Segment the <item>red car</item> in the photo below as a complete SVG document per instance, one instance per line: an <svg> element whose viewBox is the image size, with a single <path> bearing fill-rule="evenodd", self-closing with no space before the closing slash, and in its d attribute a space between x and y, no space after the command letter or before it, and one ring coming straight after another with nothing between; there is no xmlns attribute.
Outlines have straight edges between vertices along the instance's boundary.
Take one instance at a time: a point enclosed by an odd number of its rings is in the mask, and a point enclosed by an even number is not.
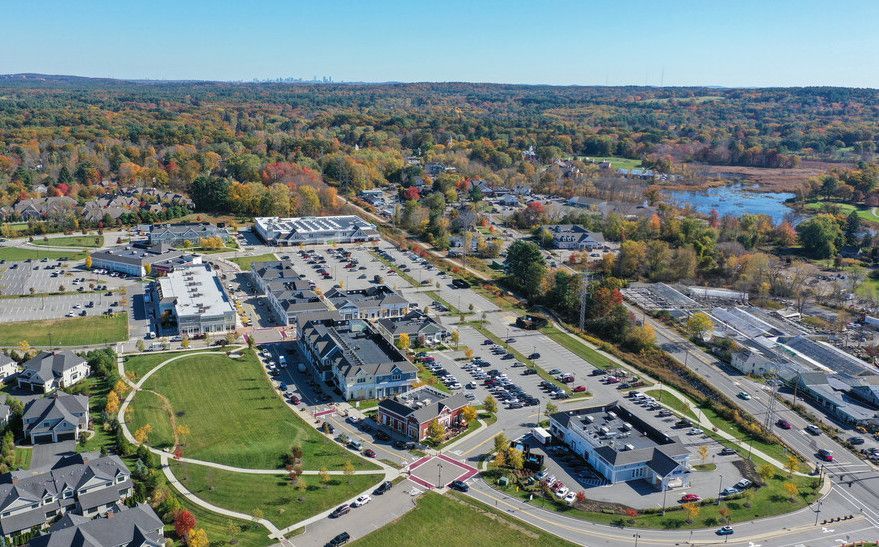
<svg viewBox="0 0 879 547"><path fill-rule="evenodd" d="M587 390L586 386L582 385L580 385L573 388L573 392L577 392L578 393L582 392L586 392Z"/></svg>
<svg viewBox="0 0 879 547"><path fill-rule="evenodd" d="M680 500L682 503L697 502L701 500L701 497L696 494L691 493L687 494L684 494Z"/></svg>
<svg viewBox="0 0 879 547"><path fill-rule="evenodd" d="M776 425L782 429L789 430L792 428L792 424L784 419L779 419Z"/></svg>
<svg viewBox="0 0 879 547"><path fill-rule="evenodd" d="M615 384L620 382L621 380L618 378L613 376L609 376L606 380L606 383L609 384Z"/></svg>
<svg viewBox="0 0 879 547"><path fill-rule="evenodd" d="M371 449L367 449L362 453L367 457L373 458L377 456L376 455L375 451Z"/></svg>

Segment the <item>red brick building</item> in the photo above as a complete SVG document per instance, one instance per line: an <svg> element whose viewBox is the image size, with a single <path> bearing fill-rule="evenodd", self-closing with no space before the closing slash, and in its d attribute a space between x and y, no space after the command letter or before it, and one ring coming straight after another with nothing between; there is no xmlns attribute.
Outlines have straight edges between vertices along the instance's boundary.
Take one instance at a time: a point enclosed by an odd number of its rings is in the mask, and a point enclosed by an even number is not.
<svg viewBox="0 0 879 547"><path fill-rule="evenodd" d="M462 420L462 410L469 404L462 392L451 396L427 386L406 393L379 401L378 418L379 423L401 434L418 441L424 440L428 435L428 429L431 423L436 420L447 428L460 425Z"/></svg>

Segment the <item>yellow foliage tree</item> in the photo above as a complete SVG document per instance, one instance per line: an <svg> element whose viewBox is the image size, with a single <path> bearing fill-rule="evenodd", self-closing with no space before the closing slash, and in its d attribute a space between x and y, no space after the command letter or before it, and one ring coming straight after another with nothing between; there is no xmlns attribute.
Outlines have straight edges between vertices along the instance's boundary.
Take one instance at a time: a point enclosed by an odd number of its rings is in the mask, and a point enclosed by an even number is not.
<svg viewBox="0 0 879 547"><path fill-rule="evenodd" d="M130 387L127 383L120 379L114 385L113 391L114 391L121 397L125 395L130 391Z"/></svg>
<svg viewBox="0 0 879 547"><path fill-rule="evenodd" d="M793 501L799 493L799 490L796 484L790 481L788 481L783 484L785 490L788 495L789 500Z"/></svg>
<svg viewBox="0 0 879 547"><path fill-rule="evenodd" d="M119 397L115 391L110 391L107 396L107 399L105 409L108 414L114 414L118 412L120 407L120 401Z"/></svg>
<svg viewBox="0 0 879 547"><path fill-rule="evenodd" d="M397 346L400 350L405 351L409 349L411 345L411 341L410 337L408 333L402 333L399 337L397 342Z"/></svg>
<svg viewBox="0 0 879 547"><path fill-rule="evenodd" d="M85 259L85 265L86 269L92 269L93 265L93 260L90 254Z"/></svg>
<svg viewBox="0 0 879 547"><path fill-rule="evenodd" d="M693 502L683 504L683 508L687 514L687 522L692 523L699 515L701 511L700 507Z"/></svg>
<svg viewBox="0 0 879 547"><path fill-rule="evenodd" d="M153 428L151 424L146 424L135 431L134 435L135 439L138 443L146 443Z"/></svg>
<svg viewBox="0 0 879 547"><path fill-rule="evenodd" d="M210 543L206 532L203 528L199 528L190 532L190 533L187 539L187 545L190 547L209 547Z"/></svg>
<svg viewBox="0 0 879 547"><path fill-rule="evenodd" d="M462 409L462 415L467 422L471 422L477 418L478 412L476 408L472 406L468 405Z"/></svg>

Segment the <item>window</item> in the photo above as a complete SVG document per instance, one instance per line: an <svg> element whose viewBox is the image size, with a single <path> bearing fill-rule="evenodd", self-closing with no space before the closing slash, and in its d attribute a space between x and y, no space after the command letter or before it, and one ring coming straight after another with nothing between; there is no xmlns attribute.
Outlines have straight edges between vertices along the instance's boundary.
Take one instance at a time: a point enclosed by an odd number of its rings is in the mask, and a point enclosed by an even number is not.
<svg viewBox="0 0 879 547"><path fill-rule="evenodd" d="M365 383L366 379L362 377L358 378L357 379L357 383Z"/></svg>

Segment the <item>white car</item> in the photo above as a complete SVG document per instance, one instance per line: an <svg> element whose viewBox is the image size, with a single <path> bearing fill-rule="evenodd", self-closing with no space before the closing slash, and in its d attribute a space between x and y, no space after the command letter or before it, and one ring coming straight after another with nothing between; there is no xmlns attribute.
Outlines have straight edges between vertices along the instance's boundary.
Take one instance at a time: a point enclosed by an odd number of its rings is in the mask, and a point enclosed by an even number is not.
<svg viewBox="0 0 879 547"><path fill-rule="evenodd" d="M360 507L366 504L370 501L371 501L371 497L368 495L362 495L357 498L356 498L352 504L353 507Z"/></svg>
<svg viewBox="0 0 879 547"><path fill-rule="evenodd" d="M576 498L576 494L573 492L569 492L564 496L563 501L568 504L571 505L575 502Z"/></svg>
<svg viewBox="0 0 879 547"><path fill-rule="evenodd" d="M559 498L563 498L570 493L570 491L567 487L563 486L556 490L556 494Z"/></svg>

